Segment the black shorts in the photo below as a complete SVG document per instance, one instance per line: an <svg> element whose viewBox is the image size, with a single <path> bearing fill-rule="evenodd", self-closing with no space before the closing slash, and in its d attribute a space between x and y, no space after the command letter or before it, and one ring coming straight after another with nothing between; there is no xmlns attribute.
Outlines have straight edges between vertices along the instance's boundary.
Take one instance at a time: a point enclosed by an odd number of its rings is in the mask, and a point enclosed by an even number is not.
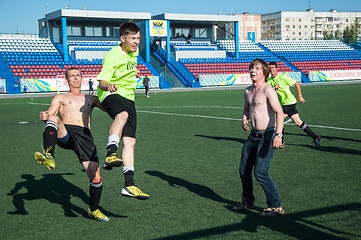
<svg viewBox="0 0 361 240"><path fill-rule="evenodd" d="M130 137L135 138L136 134L136 126L137 122L136 115L135 102L131 100L127 99L123 97L118 94L114 94L107 96L101 103L101 104L110 117L114 120L115 116L124 111L128 112L128 119L123 129L122 133L122 137L126 136Z"/></svg>
<svg viewBox="0 0 361 240"><path fill-rule="evenodd" d="M64 125L67 131L67 135L63 138L57 140L57 145L65 149L70 149L74 151L78 157L80 162L88 161L99 162L96 147L93 138L89 129L80 126L72 125Z"/></svg>
<svg viewBox="0 0 361 240"><path fill-rule="evenodd" d="M291 118L291 116L298 113L297 108L296 110L296 105L297 103L293 104L287 105L282 106L283 112L283 113L289 115L287 116Z"/></svg>

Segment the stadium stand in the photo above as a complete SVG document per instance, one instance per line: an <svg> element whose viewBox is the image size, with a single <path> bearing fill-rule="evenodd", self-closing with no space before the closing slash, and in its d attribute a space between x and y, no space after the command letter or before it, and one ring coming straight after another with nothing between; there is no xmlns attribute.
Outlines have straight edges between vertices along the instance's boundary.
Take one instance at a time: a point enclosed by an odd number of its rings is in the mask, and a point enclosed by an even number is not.
<svg viewBox="0 0 361 240"><path fill-rule="evenodd" d="M279 66L280 72L291 72L292 70L284 63L276 57L271 55L266 52L252 41L240 41L239 50L240 48L240 58L238 59L233 58L235 50L235 46L234 41L228 40L219 40L217 42L219 49L226 50L229 57L225 58L204 58L202 55L202 58L188 58L190 59L183 58L179 60L193 75L197 77L200 75L208 75L231 74L244 74L249 72L248 68L249 64L252 60L256 58L260 58L268 62L273 61L278 62Z"/></svg>
<svg viewBox="0 0 361 240"><path fill-rule="evenodd" d="M287 61L307 75L309 71L319 71L342 70L360 70L361 53L341 41L335 40L320 40L298 41L276 41L270 40L268 41L261 41L260 44L261 44L272 52L281 59Z"/></svg>
<svg viewBox="0 0 361 240"><path fill-rule="evenodd" d="M34 37L30 38L24 37L0 37L0 56L9 69L16 83L20 79L46 79L57 78L57 76L64 76L66 69L70 67L78 67L84 75L91 77L96 77L101 70L102 64L102 58L93 58L90 60L87 58L78 59L67 61L63 61L62 56L50 40L50 39ZM104 54L117 44L116 42L78 42L74 41L69 43L73 49L77 47L81 48L84 46L87 52L95 53L100 51ZM155 70L150 71L139 55L137 68L140 72L140 76L152 76L156 74ZM91 58L96 54L90 54ZM83 49L78 50L76 51L83 51Z"/></svg>

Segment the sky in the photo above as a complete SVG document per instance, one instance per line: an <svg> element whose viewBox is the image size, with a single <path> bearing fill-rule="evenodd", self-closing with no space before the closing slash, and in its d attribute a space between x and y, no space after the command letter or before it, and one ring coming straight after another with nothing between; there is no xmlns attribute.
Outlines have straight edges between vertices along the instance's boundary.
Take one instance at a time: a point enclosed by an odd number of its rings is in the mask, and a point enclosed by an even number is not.
<svg viewBox="0 0 361 240"><path fill-rule="evenodd" d="M241 14L245 12L252 14L263 14L284 11L304 11L309 8L315 11L330 11L331 8L341 12L348 11L356 12L361 11L361 0L253 0L188 0L130 0L126 1L122 0L0 0L0 33L13 33L38 34L38 28L37 21L45 16L45 14L61 9L65 9L67 5L72 9L80 10L84 7L88 10L131 12L146 12L155 15L163 13L203 14L219 14L223 15L234 14Z"/></svg>

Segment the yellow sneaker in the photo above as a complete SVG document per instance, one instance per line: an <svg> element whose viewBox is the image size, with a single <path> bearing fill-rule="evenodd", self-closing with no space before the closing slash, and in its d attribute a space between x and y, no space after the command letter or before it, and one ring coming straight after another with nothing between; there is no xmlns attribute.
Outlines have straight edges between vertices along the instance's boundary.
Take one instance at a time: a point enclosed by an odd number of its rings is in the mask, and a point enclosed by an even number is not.
<svg viewBox="0 0 361 240"><path fill-rule="evenodd" d="M140 200L145 200L149 198L149 195L142 192L138 187L134 185L135 186L131 186L123 187L121 191L121 195L129 197L133 197Z"/></svg>
<svg viewBox="0 0 361 240"><path fill-rule="evenodd" d="M51 154L49 152L52 147L50 146L49 148L45 150L43 147L43 153L39 152L35 152L34 154L34 158L36 161L37 162L42 164L48 168L50 170L55 168L55 161Z"/></svg>
<svg viewBox="0 0 361 240"><path fill-rule="evenodd" d="M98 209L92 212L91 213L90 209L88 209L88 214L90 218L100 221L105 222L109 221L109 218L106 216Z"/></svg>
<svg viewBox="0 0 361 240"><path fill-rule="evenodd" d="M114 167L120 167L123 163L122 159L118 158L116 153L112 153L110 156L106 157L106 158L103 164L103 169L110 170Z"/></svg>

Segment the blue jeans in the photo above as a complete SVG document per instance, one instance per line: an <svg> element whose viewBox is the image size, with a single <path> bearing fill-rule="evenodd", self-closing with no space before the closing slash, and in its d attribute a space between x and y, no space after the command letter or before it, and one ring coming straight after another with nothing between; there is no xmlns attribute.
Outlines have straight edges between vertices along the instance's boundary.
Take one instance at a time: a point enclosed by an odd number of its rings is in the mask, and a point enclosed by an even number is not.
<svg viewBox="0 0 361 240"><path fill-rule="evenodd" d="M258 181L266 195L268 207L276 208L281 206L281 204L278 192L271 178L268 173L269 166L274 152L274 149L272 145L275 134L274 128L263 131L258 131L252 130L246 142L243 147L239 170L243 188L242 199L242 203L246 205L250 205L254 203L255 198L253 192L252 170L254 167L254 174L257 181Z"/></svg>

